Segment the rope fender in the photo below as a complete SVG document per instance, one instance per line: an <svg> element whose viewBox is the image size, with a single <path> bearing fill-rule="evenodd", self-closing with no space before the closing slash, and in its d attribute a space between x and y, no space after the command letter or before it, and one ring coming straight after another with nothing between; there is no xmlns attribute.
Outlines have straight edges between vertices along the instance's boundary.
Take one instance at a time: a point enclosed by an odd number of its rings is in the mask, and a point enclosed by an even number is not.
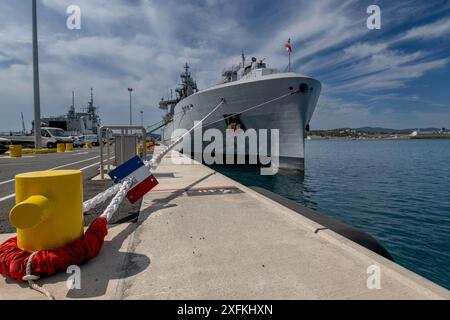
<svg viewBox="0 0 450 320"><path fill-rule="evenodd" d="M70 265L82 265L98 255L104 243L104 239L108 233L107 228L108 220L104 217L97 217L90 225L83 237L64 247L53 250L40 251L35 253L31 253L23 251L17 247L17 237L13 237L0 245L0 274L7 276L20 282L30 281L30 275L34 275L32 280L37 280L38 278L51 276L58 272L67 270ZM29 258L33 255L29 272L27 272L27 265Z"/></svg>

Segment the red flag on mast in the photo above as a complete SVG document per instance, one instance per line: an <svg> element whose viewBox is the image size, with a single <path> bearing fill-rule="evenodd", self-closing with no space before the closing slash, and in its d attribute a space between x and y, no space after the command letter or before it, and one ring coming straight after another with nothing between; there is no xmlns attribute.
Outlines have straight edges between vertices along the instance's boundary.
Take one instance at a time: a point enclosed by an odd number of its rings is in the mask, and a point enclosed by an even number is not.
<svg viewBox="0 0 450 320"><path fill-rule="evenodd" d="M293 53L292 52L291 39L289 39L285 45L285 47L289 54Z"/></svg>

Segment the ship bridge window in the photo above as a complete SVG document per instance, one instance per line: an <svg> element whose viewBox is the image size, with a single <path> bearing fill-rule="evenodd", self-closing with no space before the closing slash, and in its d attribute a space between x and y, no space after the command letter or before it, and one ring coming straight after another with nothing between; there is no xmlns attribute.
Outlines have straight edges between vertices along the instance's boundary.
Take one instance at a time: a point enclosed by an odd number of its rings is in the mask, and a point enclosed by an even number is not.
<svg viewBox="0 0 450 320"><path fill-rule="evenodd" d="M304 83L301 83L299 86L299 92L305 94L303 93L307 93L309 91L309 87L308 84Z"/></svg>

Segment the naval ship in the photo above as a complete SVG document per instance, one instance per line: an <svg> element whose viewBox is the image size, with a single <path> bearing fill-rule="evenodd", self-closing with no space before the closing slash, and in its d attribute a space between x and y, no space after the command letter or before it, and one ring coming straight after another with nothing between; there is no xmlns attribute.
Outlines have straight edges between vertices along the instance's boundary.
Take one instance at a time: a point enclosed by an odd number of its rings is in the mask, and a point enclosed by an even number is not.
<svg viewBox="0 0 450 320"><path fill-rule="evenodd" d="M97 134L98 130L101 125L101 120L98 114L98 107L94 103L94 95L93 88L90 89L90 99L87 105L82 112L77 112L75 109L75 93L72 91L72 103L67 114L55 117L42 118L41 122L43 126L60 128L70 135L76 135Z"/></svg>
<svg viewBox="0 0 450 320"><path fill-rule="evenodd" d="M248 62L242 53L242 62L222 72L223 79L221 83L200 91L191 74L187 62L181 75L182 84L176 89L176 98L160 99L159 108L167 111L164 117L164 125L161 131L161 143L168 145L177 138L173 133L178 129L190 130L196 121L201 121L223 99L226 103L203 124L205 130L212 128L218 129L225 135L227 129L257 130L264 129L268 130L279 129L279 168L303 171L304 167L305 147L304 148L305 133L308 129L310 121L317 104L321 90L321 83L317 80L299 73L287 72L280 72L275 69L269 68L264 61L253 58ZM251 108L260 104L265 104L260 108ZM276 98L284 95L287 97L277 100ZM198 158L192 152L189 156Z"/></svg>

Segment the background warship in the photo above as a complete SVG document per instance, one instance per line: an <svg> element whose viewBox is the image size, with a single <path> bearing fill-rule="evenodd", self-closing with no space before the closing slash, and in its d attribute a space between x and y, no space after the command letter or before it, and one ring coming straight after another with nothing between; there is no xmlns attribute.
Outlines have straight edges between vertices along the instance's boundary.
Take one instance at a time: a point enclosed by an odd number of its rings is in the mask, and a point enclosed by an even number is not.
<svg viewBox="0 0 450 320"><path fill-rule="evenodd" d="M59 128L65 131L70 135L74 135L97 134L101 123L100 117L97 113L98 109L94 103L94 99L93 88L91 88L90 99L87 105L82 112L76 112L74 92L72 92L72 103L67 114L55 117L42 118L41 123L46 127L50 127Z"/></svg>

